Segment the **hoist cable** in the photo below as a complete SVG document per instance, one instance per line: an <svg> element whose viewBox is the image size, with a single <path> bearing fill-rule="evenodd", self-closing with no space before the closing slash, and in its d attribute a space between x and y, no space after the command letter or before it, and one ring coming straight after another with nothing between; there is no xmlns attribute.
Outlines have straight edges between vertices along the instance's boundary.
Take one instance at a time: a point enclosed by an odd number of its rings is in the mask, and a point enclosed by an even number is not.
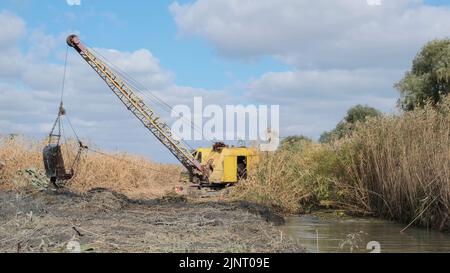
<svg viewBox="0 0 450 273"><path fill-rule="evenodd" d="M65 83L66 79L67 65L68 56L69 46L66 46L65 60L64 65L63 79L62 83L61 94L60 102L62 107L63 97L64 97Z"/></svg>
<svg viewBox="0 0 450 273"><path fill-rule="evenodd" d="M78 151L72 163L70 164L72 172L78 165L81 158L82 151L84 150L99 154L108 157L125 162L138 167L142 167L142 166L128 160L123 159L100 151L90 148L82 143L73 125L63 107L64 95L65 91L67 71L68 59L68 52L69 48L67 45L65 55L63 75L60 98L60 104L59 108L58 115L53 125L49 138L49 144L51 143L52 137L57 137L57 145L59 146L62 137L65 144L64 150L68 156L69 153L68 141L66 137L66 132L65 127L63 121L64 116L66 121L72 131L79 145ZM155 172L164 173L168 172L147 167L145 168ZM153 95L156 101L158 99L160 104L165 103ZM57 128L58 134L53 133ZM132 86L138 90L140 90L136 86ZM167 103L167 107L169 107ZM190 146L186 143L190 148Z"/></svg>
<svg viewBox="0 0 450 273"><path fill-rule="evenodd" d="M79 143L81 143L81 141L71 122L68 116L67 115L66 113L66 119L70 127L76 138Z"/></svg>
<svg viewBox="0 0 450 273"><path fill-rule="evenodd" d="M149 91L149 95L153 96L153 98L151 98L142 91L140 89L137 85L142 85L140 84L125 72L124 72L119 68L116 66L105 57L94 49L90 48L91 51L95 53L95 57L97 58L107 65L113 72L117 74L125 80L127 84L131 86L133 90L149 100L163 106L167 105L166 106L169 108L171 107L167 104L163 104L164 102ZM194 150L192 146L190 145L184 140L179 136L175 133L173 132L171 133L178 137L184 145L188 147L189 149ZM170 112L163 108L161 109L166 111L170 113ZM191 126L193 125L188 125Z"/></svg>
<svg viewBox="0 0 450 273"><path fill-rule="evenodd" d="M65 86L66 78L67 67L68 53L69 48L67 45L66 50L64 62L64 68L62 84L61 86L60 103L58 111L58 115L54 123L50 133L49 136L49 143L50 145L52 141L52 137L57 137L57 145L61 144L60 143L61 133L61 117L64 113L63 106L63 102ZM55 135L54 132L57 127L58 129L58 134Z"/></svg>

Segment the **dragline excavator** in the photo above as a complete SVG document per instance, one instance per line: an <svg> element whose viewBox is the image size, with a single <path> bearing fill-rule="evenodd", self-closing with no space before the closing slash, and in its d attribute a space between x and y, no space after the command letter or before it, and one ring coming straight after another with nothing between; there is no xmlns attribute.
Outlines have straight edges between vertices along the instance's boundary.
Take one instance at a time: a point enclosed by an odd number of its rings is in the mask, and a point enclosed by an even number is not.
<svg viewBox="0 0 450 273"><path fill-rule="evenodd" d="M181 141L175 139L169 126L161 120L157 114L137 95L132 83L128 82L121 74L117 72L103 60L94 54L94 51L85 46L76 35L71 35L67 37L67 44L74 49L99 76L126 107L178 160L187 170L189 174L191 182L202 185L220 185L236 183L242 178L246 177L249 168L253 166L258 159L257 152L253 149L242 147L230 147L222 143L216 143L210 148L199 148L192 151Z"/></svg>

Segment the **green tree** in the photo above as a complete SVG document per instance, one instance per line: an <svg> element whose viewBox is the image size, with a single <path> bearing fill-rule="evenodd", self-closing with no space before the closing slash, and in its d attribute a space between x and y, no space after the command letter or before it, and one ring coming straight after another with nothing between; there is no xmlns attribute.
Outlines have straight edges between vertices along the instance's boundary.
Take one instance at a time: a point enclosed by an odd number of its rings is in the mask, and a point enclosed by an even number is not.
<svg viewBox="0 0 450 273"><path fill-rule="evenodd" d="M442 40L435 40L428 43L423 48L413 60L412 69L406 73L404 78L394 86L401 92L401 97L399 101L399 105L403 110L408 111L412 110L417 107L423 107L428 101L435 105L441 101L444 96L448 95L450 88L450 39L444 39Z"/></svg>
<svg viewBox="0 0 450 273"><path fill-rule="evenodd" d="M346 115L342 121L338 123L336 127L331 131L323 133L320 137L319 142L324 143L329 143L335 140L340 139L352 133L356 127L356 124L360 122L365 122L368 118L373 117L381 116L381 112L372 107L360 105L356 105L348 110Z"/></svg>
<svg viewBox="0 0 450 273"><path fill-rule="evenodd" d="M305 136L299 135L297 135L293 136L289 136L281 140L281 149L285 150L289 150L296 149L300 147L305 143L311 143L312 141L311 139Z"/></svg>

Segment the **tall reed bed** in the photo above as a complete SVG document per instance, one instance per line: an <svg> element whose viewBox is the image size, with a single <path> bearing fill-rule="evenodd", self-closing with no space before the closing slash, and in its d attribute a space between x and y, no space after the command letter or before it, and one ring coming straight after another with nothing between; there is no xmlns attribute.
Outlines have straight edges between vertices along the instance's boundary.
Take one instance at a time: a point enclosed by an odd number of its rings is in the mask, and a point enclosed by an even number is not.
<svg viewBox="0 0 450 273"><path fill-rule="evenodd" d="M340 178L340 184L348 187L354 203L358 203L384 217L404 222L412 222L424 226L440 229L450 229L450 98L436 108L430 106L406 113L399 117L387 117L375 119L360 125L358 129L344 145L351 145L347 152L341 154L342 160L348 163L344 176Z"/></svg>
<svg viewBox="0 0 450 273"><path fill-rule="evenodd" d="M306 140L286 149L282 149L273 153L260 153L260 162L255 168L251 170L248 179L238 184L233 192L234 197L240 199L245 199L270 206L281 211L286 211L292 213L303 213L327 201L335 199L331 195L335 194L332 189L334 182L332 178L333 165L337 159L336 154L332 150Z"/></svg>
<svg viewBox="0 0 450 273"><path fill-rule="evenodd" d="M96 153L88 151L83 152L79 162L74 165L74 160L78 150L78 142L69 140L67 143L63 144L62 149L67 169L68 172L73 165L75 171L75 175L73 179L68 182L69 189L78 192L84 192L94 188L102 187L111 189L124 194L132 198L144 198L161 196L172 189L175 184L179 182L179 175L182 169L176 165L162 164L154 163L143 157L121 153L110 153L106 152ZM17 177L21 175L21 171L32 168L43 174L44 170L42 155L42 148L46 145L46 141L40 141L18 136L20 137L4 137L0 139L0 160L3 167L0 167L0 188L7 188L21 187L23 185L17 185Z"/></svg>
<svg viewBox="0 0 450 273"><path fill-rule="evenodd" d="M285 147L274 153L262 154L259 166L250 173L248 180L238 185L234 191L236 197L266 204L283 211L291 213L304 212L313 207L329 206L363 214L372 214L406 223L434 228L442 230L450 228L450 98L437 107L429 106L397 116L387 116L370 119L366 122L358 125L355 132L349 137L329 145L323 145L304 141L290 147Z"/></svg>

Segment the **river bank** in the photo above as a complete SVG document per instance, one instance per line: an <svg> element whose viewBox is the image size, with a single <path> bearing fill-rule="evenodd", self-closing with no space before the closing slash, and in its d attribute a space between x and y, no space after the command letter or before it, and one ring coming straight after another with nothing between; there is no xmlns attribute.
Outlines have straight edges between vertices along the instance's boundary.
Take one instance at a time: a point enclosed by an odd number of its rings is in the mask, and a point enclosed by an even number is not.
<svg viewBox="0 0 450 273"><path fill-rule="evenodd" d="M2 203L0 210L0 252L67 252L71 251L92 252L261 252L305 252L304 248L294 240L286 237L275 225L281 222L276 216L270 216L269 212L246 203L232 202L222 202L197 197L192 199L181 195L168 195L162 198L142 200L133 200L112 191L103 189L95 189L81 195L68 192L40 191L0 191L0 199Z"/></svg>

